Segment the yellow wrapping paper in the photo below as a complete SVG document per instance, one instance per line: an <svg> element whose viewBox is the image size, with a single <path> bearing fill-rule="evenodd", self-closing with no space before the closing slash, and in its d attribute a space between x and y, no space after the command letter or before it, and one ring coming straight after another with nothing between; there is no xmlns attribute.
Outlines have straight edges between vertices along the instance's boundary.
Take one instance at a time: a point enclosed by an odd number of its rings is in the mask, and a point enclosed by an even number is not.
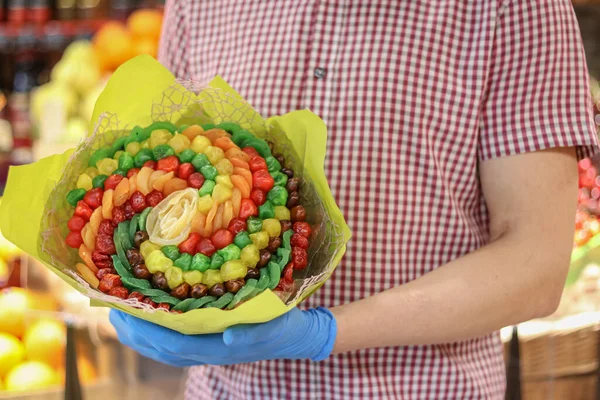
<svg viewBox="0 0 600 400"><path fill-rule="evenodd" d="M75 149L43 159L33 164L11 168L3 200L0 205L0 230L6 238L44 264L81 293L91 298L92 305L111 307L185 334L200 334L220 332L235 324L265 322L283 314L317 290L329 277L342 258L351 233L332 196L323 171L327 134L325 125L319 117L307 110L296 111L265 120L242 99L225 81L216 76L207 86L199 87L191 83L177 82L174 76L151 57L139 56L126 63L114 73L96 104L91 124L91 135ZM104 294L90 287L75 273L74 266L78 259L77 251L67 247L63 240L67 233L66 222L74 210L66 203L65 194L75 186L75 179L83 170L92 151L113 141L117 137L128 133L134 125L146 126L152 122L166 120L179 124L233 121L257 135L274 141L276 152L282 153L301 177L303 184L302 202L307 208L309 221L315 227L315 237L309 249L309 266L296 281L296 291L291 297L283 300L269 289L232 310L198 309L179 314L135 308L130 303Z"/></svg>

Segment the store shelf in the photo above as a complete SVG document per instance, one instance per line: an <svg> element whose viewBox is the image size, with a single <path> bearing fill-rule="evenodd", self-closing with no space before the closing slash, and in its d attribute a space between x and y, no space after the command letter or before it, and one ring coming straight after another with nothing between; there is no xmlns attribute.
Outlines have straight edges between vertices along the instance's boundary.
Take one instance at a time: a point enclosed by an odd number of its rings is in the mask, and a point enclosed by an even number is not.
<svg viewBox="0 0 600 400"><path fill-rule="evenodd" d="M48 36L59 35L69 37L81 35L92 34L100 28L108 20L102 19L97 20L85 20L63 21L52 20L42 24L34 23L16 24L5 22L0 22L0 35L4 35L8 38L17 38L24 35L32 35L39 39Z"/></svg>

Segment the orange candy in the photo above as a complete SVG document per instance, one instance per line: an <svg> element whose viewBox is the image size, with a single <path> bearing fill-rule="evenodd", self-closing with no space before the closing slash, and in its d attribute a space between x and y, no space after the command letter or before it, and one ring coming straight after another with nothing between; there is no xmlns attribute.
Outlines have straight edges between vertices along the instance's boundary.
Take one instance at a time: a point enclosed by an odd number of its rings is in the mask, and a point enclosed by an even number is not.
<svg viewBox="0 0 600 400"><path fill-rule="evenodd" d="M188 181L178 178L174 178L170 180L169 180L165 183L163 188L163 192L165 196L169 196L170 194L180 190L186 189L188 187L187 182Z"/></svg>
<svg viewBox="0 0 600 400"><path fill-rule="evenodd" d="M251 188L248 184L247 180L243 177L239 175L233 175L229 176L235 188L239 189L240 193L241 191L242 198L248 198L250 195Z"/></svg>

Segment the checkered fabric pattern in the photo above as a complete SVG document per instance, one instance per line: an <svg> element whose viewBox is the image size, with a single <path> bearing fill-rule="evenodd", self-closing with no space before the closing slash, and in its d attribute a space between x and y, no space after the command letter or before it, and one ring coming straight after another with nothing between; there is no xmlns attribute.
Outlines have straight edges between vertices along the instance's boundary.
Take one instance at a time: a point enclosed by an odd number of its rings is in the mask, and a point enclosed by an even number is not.
<svg viewBox="0 0 600 400"><path fill-rule="evenodd" d="M332 191L354 234L344 260L330 280L301 307L334 306L351 302L410 281L480 247L488 242L488 216L478 177L478 163L488 159L554 147L577 146L580 156L590 154L596 143L591 112L587 72L578 27L569 0L461 0L415 1L284 0L212 1L173 0L168 2L159 59L178 76L206 82L219 73L265 117L307 107L325 119L329 131L326 171ZM226 367L195 367L190 370L187 399L368 399L501 399L506 386L500 336L496 333L481 338L440 345L382 348L336 355L316 364L308 361L274 361Z"/></svg>

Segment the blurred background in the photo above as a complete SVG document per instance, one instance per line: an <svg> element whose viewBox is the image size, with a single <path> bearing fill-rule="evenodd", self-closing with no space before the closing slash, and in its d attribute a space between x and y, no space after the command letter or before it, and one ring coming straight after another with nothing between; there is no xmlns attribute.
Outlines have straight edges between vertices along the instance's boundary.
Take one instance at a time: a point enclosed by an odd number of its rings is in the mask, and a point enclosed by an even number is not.
<svg viewBox="0 0 600 400"><path fill-rule="evenodd" d="M107 79L120 64L138 54L157 55L164 1L140 0L0 0L0 197L5 184L9 166L28 163L75 146L85 135L94 104ZM86 399L177 399L182 397L185 371L161 365L137 355L119 344L107 319L107 309L90 308L87 300L5 240L0 234L0 399L79 399L79 393ZM522 399L600 399L600 156L580 161L579 200L571 266L561 305L554 316L503 329L510 394L520 393ZM574 8L579 20L590 73L593 110L600 133L600 62L600 0L575 0Z"/></svg>

